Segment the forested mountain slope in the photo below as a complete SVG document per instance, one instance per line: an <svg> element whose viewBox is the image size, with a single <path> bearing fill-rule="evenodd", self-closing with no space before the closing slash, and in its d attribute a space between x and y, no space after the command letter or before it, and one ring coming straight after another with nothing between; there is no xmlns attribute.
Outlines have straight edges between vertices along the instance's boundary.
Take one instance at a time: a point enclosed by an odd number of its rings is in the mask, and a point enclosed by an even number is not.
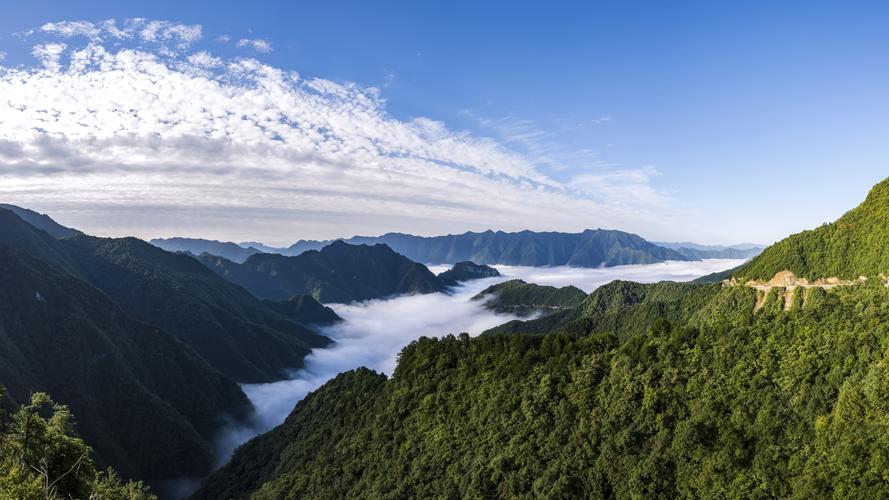
<svg viewBox="0 0 889 500"><path fill-rule="evenodd" d="M795 311L746 309L739 321L720 320L697 328L678 327L662 319L624 341L608 333L579 337L556 334L538 337L520 335L422 339L405 348L391 380L362 369L342 375L303 400L282 426L238 449L231 463L212 476L196 497L315 498L454 496L458 497L619 498L642 497L740 498L763 497L842 497L877 498L889 495L889 482L885 476L889 444L885 430L889 417L884 396L888 390L886 346L889 341L889 290L879 285L816 292L807 305Z"/></svg>
<svg viewBox="0 0 889 500"><path fill-rule="evenodd" d="M519 316L526 316L534 314L547 315L576 307L588 296L577 287L567 286L559 288L528 283L517 278L490 286L473 297L473 300L483 301L486 308L497 312L515 314Z"/></svg>
<svg viewBox="0 0 889 500"><path fill-rule="evenodd" d="M362 368L339 376L299 403L283 425L239 448L230 464L211 476L195 497L312 498L375 497L754 498L781 497L883 498L889 496L889 407L885 396L889 391L889 290L879 278L826 289L796 287L790 292L777 285L765 293L745 285L613 282L596 290L576 308L509 328L510 334L419 339L403 350L391 380ZM808 278L874 276L884 271L887 185L878 184L865 203L833 225L787 239L736 272L736 277L768 278L787 269Z"/></svg>
<svg viewBox="0 0 889 500"><path fill-rule="evenodd" d="M51 263L0 244L0 355L0 382L15 400L26 403L34 392L45 391L72 408L78 417L78 429L97 452L102 463L111 464L124 475L152 481L185 475L196 476L207 473L212 462L212 439L226 415L237 418L250 411L250 403L234 382L211 367L190 349L168 333L131 317L99 290Z"/></svg>
<svg viewBox="0 0 889 500"><path fill-rule="evenodd" d="M161 327L180 338L220 371L241 382L266 382L282 378L287 369L301 366L303 357L313 348L327 345L329 340L271 310L243 289L220 278L192 257L167 252L135 238L112 239L78 236L62 240L70 260L87 280L104 291L126 310L139 318Z"/></svg>
<svg viewBox="0 0 889 500"><path fill-rule="evenodd" d="M80 233L63 239L57 239L23 221L10 211L0 210L0 243L5 243L12 248L55 264L103 291L127 312L178 337L195 350L216 369L239 381L260 382L279 379L285 370L300 366L303 358L311 348L326 345L330 340L271 310L244 290L220 278L189 256L167 252L135 238L97 238Z"/></svg>
<svg viewBox="0 0 889 500"><path fill-rule="evenodd" d="M796 276L811 280L834 277L851 280L863 276L877 278L880 274L889 275L889 178L872 188L866 199L862 204L848 212L836 221L808 231L793 235L771 246L736 273L735 277L742 282L752 279L768 280L781 271L792 271Z"/></svg>
<svg viewBox="0 0 889 500"><path fill-rule="evenodd" d="M439 292L445 290L447 285L425 267L393 251L385 245L352 245L341 242L335 242L318 251L314 249L292 257L275 254L255 254L240 264L206 254L200 256L201 262L220 276L243 287L260 299L285 300L294 295L309 295L323 303L343 303L373 299L402 294Z"/></svg>

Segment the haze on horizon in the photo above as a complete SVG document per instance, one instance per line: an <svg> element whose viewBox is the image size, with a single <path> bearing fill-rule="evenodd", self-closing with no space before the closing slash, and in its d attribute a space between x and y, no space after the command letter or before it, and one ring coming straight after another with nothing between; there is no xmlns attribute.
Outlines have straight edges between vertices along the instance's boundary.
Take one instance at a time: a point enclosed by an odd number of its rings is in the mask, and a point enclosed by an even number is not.
<svg viewBox="0 0 889 500"><path fill-rule="evenodd" d="M299 239L320 239L399 232L427 235L493 230L577 231L602 228L635 232L650 240L728 244L746 242L767 243L840 216L885 175L889 69L881 64L887 40L887 7L863 4L854 9L756 3L715 10L644 3L644 7L571 4L545 10L507 4L428 6L393 3L382 9L356 2L348 9L311 5L279 7L279 15L239 13L208 4L99 2L46 8L34 1L0 22L0 200L47 213L60 222L101 236L192 237L288 245Z"/></svg>

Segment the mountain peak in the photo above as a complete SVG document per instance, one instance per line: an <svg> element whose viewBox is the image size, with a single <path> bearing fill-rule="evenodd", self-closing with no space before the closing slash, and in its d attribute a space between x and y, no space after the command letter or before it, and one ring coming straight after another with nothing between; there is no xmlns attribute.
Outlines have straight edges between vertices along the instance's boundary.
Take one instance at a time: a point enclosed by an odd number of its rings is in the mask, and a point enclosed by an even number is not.
<svg viewBox="0 0 889 500"><path fill-rule="evenodd" d="M765 249L762 254L740 269L735 276L739 281L756 280L769 280L780 272L789 271L801 278L812 280L832 278L847 279L856 279L861 276L876 276L889 273L889 226L889 177L873 187L864 201L834 222L793 235Z"/></svg>

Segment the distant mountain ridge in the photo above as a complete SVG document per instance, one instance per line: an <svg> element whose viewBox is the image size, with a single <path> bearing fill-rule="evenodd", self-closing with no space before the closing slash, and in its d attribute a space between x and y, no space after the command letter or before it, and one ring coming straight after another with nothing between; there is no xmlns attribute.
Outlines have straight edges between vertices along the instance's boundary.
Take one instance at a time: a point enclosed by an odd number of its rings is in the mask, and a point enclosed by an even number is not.
<svg viewBox="0 0 889 500"><path fill-rule="evenodd" d="M187 252L196 256L203 253L207 253L225 258L234 262L241 263L254 254L262 252L258 249L249 246L245 247L235 243L192 238L176 237L171 238L156 238L148 241L153 245L171 252Z"/></svg>
<svg viewBox="0 0 889 500"><path fill-rule="evenodd" d="M765 249L765 245L752 244L746 243L727 246L717 245L703 245L690 242L651 242L657 245L666 248L673 249L691 259L699 260L708 259L748 259L760 254Z"/></svg>
<svg viewBox="0 0 889 500"><path fill-rule="evenodd" d="M748 258L758 252L759 247L755 245L740 245L729 247L720 247L692 244L667 244L661 245L650 242L637 235L621 231L597 229L574 233L521 231L509 233L501 231L469 232L461 234L426 237L400 233L389 233L379 236L359 236L330 240L301 240L286 248L271 247L258 242L247 242L239 244L192 238L154 239L152 243L170 251L187 251L195 255L205 253L223 257L239 264L255 252L273 253L288 256L295 256L309 250L319 250L338 240L353 245L365 244L370 245L383 244L414 261L429 264L453 264L463 261L471 261L480 265L566 266L581 267L607 267L619 265L656 263L671 260L687 261L708 258Z"/></svg>
<svg viewBox="0 0 889 500"><path fill-rule="evenodd" d="M296 295L308 295L323 303L347 303L404 294L441 292L448 286L423 265L412 261L383 244L369 245L352 245L339 240L319 250L311 250L296 256L287 256L276 254L254 254L241 264L205 253L198 257L201 262L220 276L243 287L259 298L269 300L287 300Z"/></svg>
<svg viewBox="0 0 889 500"><path fill-rule="evenodd" d="M32 210L8 204L0 204L0 209L4 209L10 211L29 224L45 232L55 238L62 238L82 234L79 230L73 229L59 224L54 220L45 214L41 214Z"/></svg>

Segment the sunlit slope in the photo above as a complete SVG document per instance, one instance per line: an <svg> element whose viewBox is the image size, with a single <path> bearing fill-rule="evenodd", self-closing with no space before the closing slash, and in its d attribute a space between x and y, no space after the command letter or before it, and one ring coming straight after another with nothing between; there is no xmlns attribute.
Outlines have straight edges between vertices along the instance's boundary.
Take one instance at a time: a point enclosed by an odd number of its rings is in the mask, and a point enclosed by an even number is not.
<svg viewBox="0 0 889 500"><path fill-rule="evenodd" d="M793 235L771 246L735 274L737 280L743 282L751 279L768 280L780 271L791 271L798 277L810 280L833 277L850 280L863 276L876 278L881 274L889 275L889 178L872 188L864 202L844 215L836 221L808 231Z"/></svg>

